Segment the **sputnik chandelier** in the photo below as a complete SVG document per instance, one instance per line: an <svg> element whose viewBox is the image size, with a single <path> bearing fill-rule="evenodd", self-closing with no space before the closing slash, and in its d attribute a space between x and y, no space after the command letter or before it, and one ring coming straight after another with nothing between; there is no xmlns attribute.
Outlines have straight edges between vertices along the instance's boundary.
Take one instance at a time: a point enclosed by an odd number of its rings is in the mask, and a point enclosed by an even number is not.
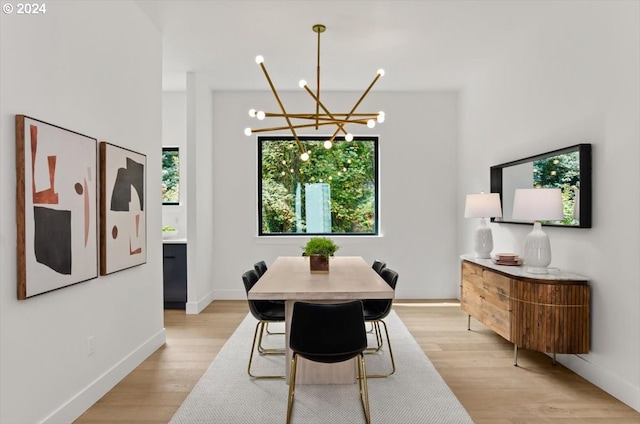
<svg viewBox="0 0 640 424"><path fill-rule="evenodd" d="M300 141L296 131L298 129L315 127L316 131L320 126L336 126L335 133L323 144L326 149L331 148L334 140L338 134L343 133L346 141L353 141L353 135L344 128L348 124L365 125L370 128L375 127L376 123L382 123L385 117L384 112L368 113L355 113L358 107L374 85L384 74L384 70L379 69L373 80L352 108L348 113L331 113L320 99L320 36L326 29L325 25L318 24L311 27L317 35L317 61L316 92L311 91L305 80L300 80L299 85L315 100L315 113L288 113L285 108L273 84L264 64L264 58L260 55L255 58L256 62L261 68L268 82L280 109L279 113L250 110L248 115L261 121L267 118L284 118L287 125L257 129L245 128L245 135L249 136L254 133L274 131L290 130L300 151L300 158L304 161L309 160L309 155Z"/></svg>

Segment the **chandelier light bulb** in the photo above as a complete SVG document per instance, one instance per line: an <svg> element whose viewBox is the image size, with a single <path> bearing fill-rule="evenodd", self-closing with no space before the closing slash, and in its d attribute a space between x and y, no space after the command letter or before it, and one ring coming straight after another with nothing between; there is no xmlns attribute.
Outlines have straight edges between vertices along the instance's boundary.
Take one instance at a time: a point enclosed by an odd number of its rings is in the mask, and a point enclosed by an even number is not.
<svg viewBox="0 0 640 424"><path fill-rule="evenodd" d="M367 127L370 128L374 128L375 126L375 120L371 119L370 118L367 122Z"/></svg>
<svg viewBox="0 0 640 424"><path fill-rule="evenodd" d="M261 64L265 61L264 60L263 56L259 55L257 56L256 56L255 60L257 64Z"/></svg>
<svg viewBox="0 0 640 424"><path fill-rule="evenodd" d="M330 149L332 146L332 142L328 140L327 139L324 143L324 148L326 149Z"/></svg>
<svg viewBox="0 0 640 424"><path fill-rule="evenodd" d="M379 111L377 117L378 124L379 123L383 123L385 119L385 113L383 111Z"/></svg>
<svg viewBox="0 0 640 424"><path fill-rule="evenodd" d="M305 152L300 155L300 159L303 161L307 161L309 158L309 154L306 152Z"/></svg>
<svg viewBox="0 0 640 424"><path fill-rule="evenodd" d="M255 116L256 118L256 110L254 109L250 109L248 113L250 117L254 118Z"/></svg>
<svg viewBox="0 0 640 424"><path fill-rule="evenodd" d="M301 88L305 88L306 85L307 87L307 82L304 80L300 80L299 83L299 87Z"/></svg>
<svg viewBox="0 0 640 424"><path fill-rule="evenodd" d="M353 140L353 135L351 133L347 133L345 137L345 140L350 142L351 141Z"/></svg>
<svg viewBox="0 0 640 424"><path fill-rule="evenodd" d="M377 74L378 75L381 77L384 76L385 72L384 69L378 69Z"/></svg>
<svg viewBox="0 0 640 424"><path fill-rule="evenodd" d="M251 128L245 128L244 133L246 136L250 136L252 135L252 131Z"/></svg>
<svg viewBox="0 0 640 424"><path fill-rule="evenodd" d="M258 111L256 114L258 120L264 120L266 115L264 111Z"/></svg>

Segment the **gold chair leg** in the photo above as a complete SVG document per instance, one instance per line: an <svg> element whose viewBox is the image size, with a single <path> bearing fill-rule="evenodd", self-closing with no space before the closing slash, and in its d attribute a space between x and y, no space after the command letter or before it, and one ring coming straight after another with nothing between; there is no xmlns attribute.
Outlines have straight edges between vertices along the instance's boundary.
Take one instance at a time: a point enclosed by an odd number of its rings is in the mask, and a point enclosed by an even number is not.
<svg viewBox="0 0 640 424"><path fill-rule="evenodd" d="M367 349L365 349L365 353L374 353L379 351L382 347L382 337L378 321L371 321L372 328L371 332L375 334L376 338L376 346L374 347L367 347Z"/></svg>
<svg viewBox="0 0 640 424"><path fill-rule="evenodd" d="M263 355L267 354L285 354L285 349L268 349L263 347L262 344L263 337L265 329L268 334L285 334L283 333L269 333L268 328L269 322L265 321L261 321L262 325L260 329L260 335L258 341L258 352Z"/></svg>
<svg viewBox="0 0 640 424"><path fill-rule="evenodd" d="M283 335L286 333L284 332L273 332L269 330L269 322L267 322L265 329L267 333L267 334L272 335Z"/></svg>
<svg viewBox="0 0 640 424"><path fill-rule="evenodd" d="M260 328L260 339L262 338L265 322L263 321L258 321L255 328L253 340L251 348L250 356L247 368L247 372L250 377L258 379L266 379L285 378L285 375L255 375L251 373L252 362L253 356L256 349L256 343L258 336L258 331ZM258 341L258 346L260 343ZM269 354L268 352L264 354Z"/></svg>
<svg viewBox="0 0 640 424"><path fill-rule="evenodd" d="M297 355L294 351L291 362L290 371L289 393L288 400L287 410L286 423L289 424L291 420L291 417L294 399L295 391L295 386L297 363Z"/></svg>
<svg viewBox="0 0 640 424"><path fill-rule="evenodd" d="M370 424L371 421L370 416L370 412L369 399L367 378L366 367L365 361L364 354L360 354L358 362L359 387L361 400L365 417L366 423Z"/></svg>
<svg viewBox="0 0 640 424"><path fill-rule="evenodd" d="M390 373L386 374L381 374L369 375L368 378L384 378L389 376L395 373L396 367L394 358L391 345L390 340L388 329L386 323L383 321L385 320L381 320L376 323L381 323L384 327L384 331L386 334L387 344L389 348L389 353L390 357L391 365L392 368Z"/></svg>
<svg viewBox="0 0 640 424"><path fill-rule="evenodd" d="M357 362L358 368L358 375L359 389L363 410L365 417L366 423L370 424L370 412L368 386L367 379L366 366L364 354L360 354ZM293 356L291 361L289 377L290 375L288 402L287 408L286 423L290 424L295 394L295 388L297 365L297 354L293 352Z"/></svg>
<svg viewBox="0 0 640 424"><path fill-rule="evenodd" d="M379 350L382 348L383 342L382 336L380 328L380 321L375 321L376 335L377 346L377 350Z"/></svg>

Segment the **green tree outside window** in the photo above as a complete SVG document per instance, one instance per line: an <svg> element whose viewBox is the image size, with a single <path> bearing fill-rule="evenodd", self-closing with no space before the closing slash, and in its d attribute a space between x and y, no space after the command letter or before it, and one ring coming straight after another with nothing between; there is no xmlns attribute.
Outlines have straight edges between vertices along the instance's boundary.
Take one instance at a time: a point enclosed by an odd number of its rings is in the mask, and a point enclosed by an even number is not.
<svg viewBox="0 0 640 424"><path fill-rule="evenodd" d="M179 204L180 200L179 189L179 148L162 148L162 198L163 204Z"/></svg>
<svg viewBox="0 0 640 424"><path fill-rule="evenodd" d="M298 147L290 137L259 137L259 185L261 189L259 196L260 235L289 234L308 234L307 228L309 213L306 209L307 201L307 190L309 184L323 184L328 186L327 193L330 193L329 206L324 213L330 215L331 229L320 234L377 234L377 137L355 137L353 141L337 140L329 150L324 147L325 138L302 138L301 140L310 157L308 161L300 161Z"/></svg>

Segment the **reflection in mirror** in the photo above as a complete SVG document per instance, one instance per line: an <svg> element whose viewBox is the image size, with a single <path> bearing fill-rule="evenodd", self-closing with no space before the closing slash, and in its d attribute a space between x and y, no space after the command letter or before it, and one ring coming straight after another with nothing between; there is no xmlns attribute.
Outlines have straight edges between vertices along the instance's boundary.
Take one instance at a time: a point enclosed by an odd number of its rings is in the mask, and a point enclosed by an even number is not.
<svg viewBox="0 0 640 424"><path fill-rule="evenodd" d="M516 188L558 188L562 190L564 217L561 221L544 221L542 225L591 228L591 144L581 144L565 148L491 167L491 192L500 193L503 209L503 217L492 219L492 221L504 223L524 223L528 224L532 222L512 219L513 203Z"/></svg>

